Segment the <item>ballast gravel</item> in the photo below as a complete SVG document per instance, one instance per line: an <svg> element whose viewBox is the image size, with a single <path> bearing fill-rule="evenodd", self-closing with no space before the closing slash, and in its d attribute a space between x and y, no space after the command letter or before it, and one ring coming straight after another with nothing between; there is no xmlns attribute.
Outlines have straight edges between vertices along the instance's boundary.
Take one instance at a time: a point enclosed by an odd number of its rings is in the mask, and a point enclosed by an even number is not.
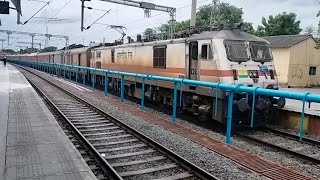
<svg viewBox="0 0 320 180"><path fill-rule="evenodd" d="M215 176L221 179L269 179L247 170L228 159L214 152L213 152L202 146L163 128L145 121L141 118L116 107L102 98L97 98L97 96L103 95L103 92L97 91L94 93L87 91L82 91L70 85L63 83L55 77L38 71L32 70L35 72L64 88L80 96L93 104L98 106L115 117L133 127L164 146L177 153L188 160L211 173ZM236 138L232 138L232 145L250 151L274 162L306 172L320 178L319 171L320 173L320 165L311 165L291 157L283 153L275 152L270 149L256 145L254 145L241 139ZM177 119L178 124L202 133L214 138L223 141L225 137L221 134L182 120ZM144 109L167 119L171 119L169 115L147 108ZM130 101L125 101L125 103L134 106L139 106L135 103ZM118 99L118 97L110 95L109 97L116 98Z"/></svg>

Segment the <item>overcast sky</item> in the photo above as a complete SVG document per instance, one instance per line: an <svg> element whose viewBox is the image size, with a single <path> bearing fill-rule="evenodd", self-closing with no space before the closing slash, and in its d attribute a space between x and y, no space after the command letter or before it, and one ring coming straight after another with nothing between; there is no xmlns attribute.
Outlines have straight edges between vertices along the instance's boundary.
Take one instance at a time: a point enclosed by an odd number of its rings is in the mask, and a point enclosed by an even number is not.
<svg viewBox="0 0 320 180"><path fill-rule="evenodd" d="M101 42L104 37L107 42L120 38L120 34L102 25L93 25L90 29L83 32L80 31L81 4L80 0L45 0L50 1L50 5L46 7L34 17L41 17L67 19L62 21L54 22L43 19L34 18L25 25L16 25L16 12L10 9L10 15L0 15L2 25L0 29L5 30L14 30L41 33L45 33L47 26L50 34L65 35L70 36L70 43L80 43L85 42L86 46L90 41ZM219 0L222 2L227 2L243 9L244 14L243 17L245 21L252 22L256 28L261 22L261 18L284 12L293 12L297 14L299 20L301 20L301 28L305 29L309 25L317 26L319 19L315 17L320 7L319 0ZM98 0L91 0L91 2L86 2L86 6L106 10L111 9L110 13L97 22L101 23L117 25L122 25L129 29L125 32L131 36L135 36L143 31L146 27L155 27L169 20L169 15L164 12L152 11L152 18L144 18L144 14L142 9L109 3ZM191 0L143 0L161 5L169 6L177 8L177 21L191 18L190 17ZM43 6L45 3L29 0L22 0L22 14L21 21L24 22ZM104 13L103 11L91 10L85 9L85 27L92 23ZM31 42L31 36L12 34L10 40L11 48L18 49L18 45L17 41L26 41ZM62 47L65 44L63 39L52 38L49 42L49 45ZM198 7L206 4L210 4L212 0L198 0ZM41 42L44 46L44 37L35 37L35 42ZM0 34L0 39L7 38L6 34ZM7 48L7 43L3 46Z"/></svg>

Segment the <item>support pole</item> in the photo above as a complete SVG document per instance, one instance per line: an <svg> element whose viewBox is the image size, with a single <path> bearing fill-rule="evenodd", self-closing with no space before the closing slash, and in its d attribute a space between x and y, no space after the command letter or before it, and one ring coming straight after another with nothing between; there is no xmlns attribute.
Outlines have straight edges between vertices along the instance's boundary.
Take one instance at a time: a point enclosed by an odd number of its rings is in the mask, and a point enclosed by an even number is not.
<svg viewBox="0 0 320 180"><path fill-rule="evenodd" d="M226 139L226 143L229 144L231 143L231 132L232 126L231 128L232 124L232 114L233 108L232 110L233 104L233 100L234 92L231 91L228 97L228 109L227 124Z"/></svg>
<svg viewBox="0 0 320 180"><path fill-rule="evenodd" d="M252 105L251 110L251 120L250 127L252 128L254 124L254 115L255 107L256 95L256 91L258 88L257 86L254 90L253 95Z"/></svg>
<svg viewBox="0 0 320 180"><path fill-rule="evenodd" d="M84 68L83 81L83 85L85 85L86 76L87 70L88 69Z"/></svg>
<svg viewBox="0 0 320 180"><path fill-rule="evenodd" d="M86 0L81 0L81 31L85 30L84 29L84 1Z"/></svg>
<svg viewBox="0 0 320 180"><path fill-rule="evenodd" d="M124 102L124 87L125 89L124 82L124 75L121 75L121 102Z"/></svg>
<svg viewBox="0 0 320 180"><path fill-rule="evenodd" d="M190 27L193 28L195 27L196 23L196 12L197 0L192 0L191 13Z"/></svg>
<svg viewBox="0 0 320 180"><path fill-rule="evenodd" d="M299 138L300 141L302 141L304 134L304 119L305 109L306 97L311 93L306 93L302 102L303 103L302 108L301 118L300 123Z"/></svg>
<svg viewBox="0 0 320 180"><path fill-rule="evenodd" d="M7 45L10 46L10 34L12 33L8 32L7 33L7 42L8 40Z"/></svg>
<svg viewBox="0 0 320 180"><path fill-rule="evenodd" d="M31 43L31 47L33 50L34 46L34 35L31 35L32 40Z"/></svg>
<svg viewBox="0 0 320 180"><path fill-rule="evenodd" d="M108 94L108 87L109 81L108 76L109 72L107 70L105 73L105 86L104 93L106 97Z"/></svg>
<svg viewBox="0 0 320 180"><path fill-rule="evenodd" d="M142 79L142 84L141 99L141 110L144 110L144 103L145 89L145 78Z"/></svg>
<svg viewBox="0 0 320 180"><path fill-rule="evenodd" d="M177 101L177 84L175 81L174 86L174 90L173 105L173 109L172 122L175 123L176 123L176 115Z"/></svg>
<svg viewBox="0 0 320 180"><path fill-rule="evenodd" d="M94 69L93 71L93 75L92 86L93 90L95 90L95 85L96 77L96 73Z"/></svg>

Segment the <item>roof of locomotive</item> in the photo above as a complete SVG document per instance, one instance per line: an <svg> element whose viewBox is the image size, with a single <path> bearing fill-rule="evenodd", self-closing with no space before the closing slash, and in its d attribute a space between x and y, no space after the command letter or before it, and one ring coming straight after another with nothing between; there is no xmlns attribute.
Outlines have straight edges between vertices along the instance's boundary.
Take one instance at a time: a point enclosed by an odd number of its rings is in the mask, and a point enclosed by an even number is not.
<svg viewBox="0 0 320 180"><path fill-rule="evenodd" d="M191 35L191 37L185 38L173 39L156 41L148 42L137 42L115 46L100 47L94 48L94 50L111 49L109 48L120 47L134 47L144 45L144 46L157 45L162 45L169 44L180 43L188 41L200 40L211 39L219 39L234 40L255 41L264 42L269 43L265 39L258 37L243 31L239 29L232 29L228 30L224 30L210 31L205 31L201 33Z"/></svg>
<svg viewBox="0 0 320 180"><path fill-rule="evenodd" d="M77 53L75 54L80 53L86 53L89 49L90 51L91 47L81 47L83 48L79 48L71 49L63 52L66 53L70 54L74 54Z"/></svg>
<svg viewBox="0 0 320 180"><path fill-rule="evenodd" d="M244 31L240 29L230 29L232 30L228 30L210 31L206 31L199 34L193 34L189 39L188 37L188 41L206 39L216 39L235 40L254 41L260 41L269 43L265 39L255 36Z"/></svg>
<svg viewBox="0 0 320 180"><path fill-rule="evenodd" d="M77 48L64 51L66 50L60 50L52 52L46 52L40 53L37 55L58 55L69 54L73 54L84 53L88 51L91 47L85 47L81 48Z"/></svg>

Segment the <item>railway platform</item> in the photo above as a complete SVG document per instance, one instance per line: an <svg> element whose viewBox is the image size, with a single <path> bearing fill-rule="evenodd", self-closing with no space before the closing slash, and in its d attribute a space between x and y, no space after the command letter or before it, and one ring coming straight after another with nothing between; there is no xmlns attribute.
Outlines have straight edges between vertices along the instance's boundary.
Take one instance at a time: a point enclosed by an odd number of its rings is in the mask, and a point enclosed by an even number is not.
<svg viewBox="0 0 320 180"><path fill-rule="evenodd" d="M0 174L0 179L10 180L17 179L97 179L96 178L78 151L67 137L41 99L25 78L15 67L8 65L4 67L1 62L0 67Z"/></svg>

